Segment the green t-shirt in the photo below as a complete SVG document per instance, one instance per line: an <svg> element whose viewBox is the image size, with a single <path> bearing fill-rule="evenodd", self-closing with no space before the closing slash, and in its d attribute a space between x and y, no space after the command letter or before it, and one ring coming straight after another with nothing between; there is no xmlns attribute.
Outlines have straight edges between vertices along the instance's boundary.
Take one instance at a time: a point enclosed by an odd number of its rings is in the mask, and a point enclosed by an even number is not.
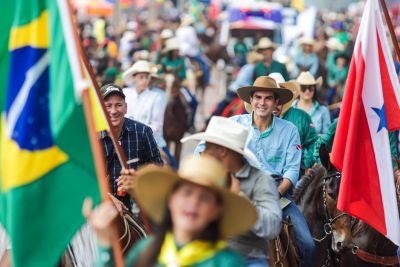
<svg viewBox="0 0 400 267"><path fill-rule="evenodd" d="M283 116L282 118L293 123L297 128L299 132L300 140L302 147L302 161L305 168L310 168L312 165L312 159L314 148L315 143L318 139L318 135L314 126L313 125L311 118L307 113L302 110L290 107Z"/></svg>

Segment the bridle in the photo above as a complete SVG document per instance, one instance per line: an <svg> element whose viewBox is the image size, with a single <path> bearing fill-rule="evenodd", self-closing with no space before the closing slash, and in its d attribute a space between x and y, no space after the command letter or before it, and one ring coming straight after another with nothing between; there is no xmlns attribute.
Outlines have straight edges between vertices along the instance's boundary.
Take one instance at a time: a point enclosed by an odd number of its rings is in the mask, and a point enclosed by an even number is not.
<svg viewBox="0 0 400 267"><path fill-rule="evenodd" d="M332 178L339 179L341 179L341 175L342 176L340 172L335 172L334 174L330 175L327 176L323 178L322 187L322 191L323 207L325 215L325 222L323 227L324 231L324 235L323 237L318 239L318 238L313 237L313 240L319 243L323 242L325 239L333 235L334 223L340 218L344 216L349 216L349 215L343 212L333 217L329 213L327 205L326 190L327 184L326 186L326 181ZM321 266L324 267L330 266L331 261L333 257L337 262L338 260L338 255L334 254L333 256L330 247L330 243L328 243L327 248L327 257L324 264Z"/></svg>

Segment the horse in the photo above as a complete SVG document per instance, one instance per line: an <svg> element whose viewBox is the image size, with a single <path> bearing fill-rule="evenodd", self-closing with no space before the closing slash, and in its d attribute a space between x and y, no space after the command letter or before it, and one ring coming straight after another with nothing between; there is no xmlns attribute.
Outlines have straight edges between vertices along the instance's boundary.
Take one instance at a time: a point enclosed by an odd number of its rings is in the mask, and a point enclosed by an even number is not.
<svg viewBox="0 0 400 267"><path fill-rule="evenodd" d="M192 123L191 124L192 113L193 111L184 94L186 89L182 89L182 85L180 80L176 73L171 73L165 74L166 87L166 91L168 102L164 118L164 137L167 143L168 148L171 152L172 146L174 144L174 152L173 154L176 161L179 162L182 145L180 142L184 135L189 129Z"/></svg>
<svg viewBox="0 0 400 267"><path fill-rule="evenodd" d="M303 176L293 194L293 198L300 210L304 215L316 243L315 263L314 266L340 266L340 255L349 250L352 245L351 222L351 217L345 213L339 211L336 207L341 175L330 163L329 159L329 155L323 144L320 149L320 156L322 164L314 166L309 173Z"/></svg>

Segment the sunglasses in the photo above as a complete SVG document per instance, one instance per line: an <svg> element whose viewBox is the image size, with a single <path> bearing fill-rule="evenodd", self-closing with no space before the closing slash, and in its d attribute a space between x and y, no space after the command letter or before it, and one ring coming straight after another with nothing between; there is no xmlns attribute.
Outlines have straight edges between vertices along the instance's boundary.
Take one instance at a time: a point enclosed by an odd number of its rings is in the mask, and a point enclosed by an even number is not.
<svg viewBox="0 0 400 267"><path fill-rule="evenodd" d="M308 90L311 92L315 91L315 86L313 85L309 85L307 86L301 86L301 88L300 88L302 92L306 92Z"/></svg>

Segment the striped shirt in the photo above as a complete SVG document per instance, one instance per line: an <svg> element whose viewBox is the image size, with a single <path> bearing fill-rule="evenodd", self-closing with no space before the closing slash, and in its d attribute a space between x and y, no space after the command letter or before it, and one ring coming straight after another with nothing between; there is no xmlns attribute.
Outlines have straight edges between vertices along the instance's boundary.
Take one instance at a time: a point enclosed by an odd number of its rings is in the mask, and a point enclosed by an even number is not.
<svg viewBox="0 0 400 267"><path fill-rule="evenodd" d="M126 156L128 162L131 160L138 159L138 161L130 163L129 168L137 169L139 167L150 163L154 163L162 165L163 162L155 140L151 128L139 122L125 118L123 129L119 137L119 142L121 145ZM103 144L107 167L107 172L110 179L109 181L114 195L116 195L117 189L117 184L116 180L119 176L122 168L118 159L114 146L110 137L106 130L101 133L101 139ZM131 202L129 194L123 197L117 197L130 209L131 207Z"/></svg>

